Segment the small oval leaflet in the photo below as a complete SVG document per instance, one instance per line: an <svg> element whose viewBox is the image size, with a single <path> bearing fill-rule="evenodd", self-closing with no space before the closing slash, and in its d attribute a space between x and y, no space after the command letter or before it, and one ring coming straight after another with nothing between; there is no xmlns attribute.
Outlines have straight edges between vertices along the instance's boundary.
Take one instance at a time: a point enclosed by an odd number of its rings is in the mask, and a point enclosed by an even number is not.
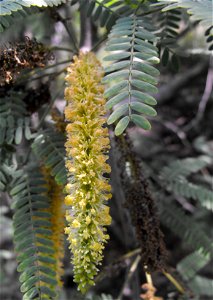
<svg viewBox="0 0 213 300"><path fill-rule="evenodd" d="M127 127L130 121L130 120L129 116L125 116L125 117L121 119L118 123L115 128L115 135L118 136L124 132L124 131Z"/></svg>
<svg viewBox="0 0 213 300"><path fill-rule="evenodd" d="M123 115L127 112L128 108L128 103L126 103L122 105L111 114L107 121L108 125L110 125L120 118Z"/></svg>
<svg viewBox="0 0 213 300"><path fill-rule="evenodd" d="M156 110L149 106L145 104L138 102L132 102L131 104L131 108L136 111L144 114L150 116L156 116L157 114Z"/></svg>
<svg viewBox="0 0 213 300"><path fill-rule="evenodd" d="M142 116L134 114L132 114L131 117L131 119L135 124L136 125L144 129L145 130L149 130L151 129L151 125L147 119Z"/></svg>

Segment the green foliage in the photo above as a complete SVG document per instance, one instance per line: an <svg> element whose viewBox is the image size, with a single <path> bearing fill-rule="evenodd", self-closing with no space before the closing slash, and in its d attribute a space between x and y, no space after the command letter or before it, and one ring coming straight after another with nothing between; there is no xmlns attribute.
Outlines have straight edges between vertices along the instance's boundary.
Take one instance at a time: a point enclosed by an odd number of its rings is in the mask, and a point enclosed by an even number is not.
<svg viewBox="0 0 213 300"><path fill-rule="evenodd" d="M20 144L24 136L28 140L32 138L32 135L30 129L30 122L26 108L25 104L22 99L26 96L22 93L19 93L15 91L11 91L10 93L3 98L0 99L0 144L1 146L5 144L9 145L14 144Z"/></svg>
<svg viewBox="0 0 213 300"><path fill-rule="evenodd" d="M184 211L178 205L171 201L171 198L165 200L166 196L162 194L162 198L163 198L159 204L160 214L160 218L163 224L169 228L178 236L183 240L185 244L186 244L193 249L196 250L202 249L203 253L213 253L211 245L211 239L207 235L204 230L202 230L195 220L193 220L192 216L186 215Z"/></svg>
<svg viewBox="0 0 213 300"><path fill-rule="evenodd" d="M162 12L169 12L173 10L174 11L178 8L186 8L189 15L191 15L191 19L196 21L200 21L201 24L205 27L206 27L206 32L205 34L207 37L206 43L211 43L209 46L209 50L212 50L212 34L213 36L212 29L212 1L210 0L158 0L159 4L156 5L167 5L162 10Z"/></svg>
<svg viewBox="0 0 213 300"><path fill-rule="evenodd" d="M199 250L188 255L184 258L178 263L177 268L178 271L186 281L188 281L194 278L198 271L203 268L206 264L210 262L211 258L209 254L204 254Z"/></svg>
<svg viewBox="0 0 213 300"><path fill-rule="evenodd" d="M24 9L24 7L36 6L41 7L46 7L51 6L49 7L57 6L63 3L66 3L66 0L1 0L0 7L1 15L10 15L14 12Z"/></svg>
<svg viewBox="0 0 213 300"><path fill-rule="evenodd" d="M206 296L213 297L213 288L212 279L197 275L195 278L188 283L189 286L192 290L197 296L200 295L200 296L204 295Z"/></svg>
<svg viewBox="0 0 213 300"><path fill-rule="evenodd" d="M8 181L7 178L6 173L5 175L4 165L0 167L0 192L1 192L5 191L7 182Z"/></svg>
<svg viewBox="0 0 213 300"><path fill-rule="evenodd" d="M161 27L163 35L168 38L175 38L178 34L177 30L178 31L181 19L181 11L178 9L173 9L175 10L168 11L164 13L160 14L162 22L163 22Z"/></svg>
<svg viewBox="0 0 213 300"><path fill-rule="evenodd" d="M12 24L18 19L25 17L30 14L36 13L39 12L38 6L39 7L57 6L63 3L66 3L66 0L1 0L0 3L0 32L2 32Z"/></svg>
<svg viewBox="0 0 213 300"><path fill-rule="evenodd" d="M66 179L65 156L65 150L64 145L65 139L64 135L58 132L51 129L49 129L42 132L42 133L37 136L32 145L32 148L35 154L38 158L40 160L44 162L45 166L51 169L51 173L55 178L56 182L59 184L64 184L66 183Z"/></svg>
<svg viewBox="0 0 213 300"><path fill-rule="evenodd" d="M130 3L127 3L127 1L117 1L107 0L103 1L97 0L80 0L80 7L84 7L82 8L87 12L87 16L91 17L91 18L94 22L98 21L101 27L105 26L109 30L115 22L118 17L124 16L131 15L134 11L135 6L139 5L139 1L130 1Z"/></svg>
<svg viewBox="0 0 213 300"><path fill-rule="evenodd" d="M166 7L161 10L163 11L167 11L173 9L180 8L186 8L188 13L192 15L192 19L195 20L201 21L201 24L208 27L212 26L212 1L210 0L159 0L157 1L161 4L167 5Z"/></svg>
<svg viewBox="0 0 213 300"><path fill-rule="evenodd" d="M0 15L0 33L1 33L8 28L17 21L26 17L29 15L37 13L40 11L38 7L25 7L21 10L11 12L10 16L9 14L5 15ZM1 1L0 4L1 6Z"/></svg>
<svg viewBox="0 0 213 300"><path fill-rule="evenodd" d="M200 205L208 209L209 210L213 211L213 195L212 191L200 185L197 185L189 182L189 181L185 179L181 179L176 181L171 182L167 189L171 191L176 195L182 196L187 198L191 198L199 201Z"/></svg>
<svg viewBox="0 0 213 300"><path fill-rule="evenodd" d="M55 261L53 257L54 253L53 247L53 243L51 239L51 230L50 213L44 210L49 209L50 203L47 194L47 188L46 183L43 177L37 168L30 168L26 171L23 171L21 175L12 181L11 186L10 194L13 200L13 207L15 211L13 218L15 251L17 252L18 268L17 270L22 273L20 277L21 286L21 290L24 295L23 300L38 299L54 299L55 295L55 290L57 283L54 268Z"/></svg>
<svg viewBox="0 0 213 300"><path fill-rule="evenodd" d="M9 168L5 163L1 163L0 168L0 192L2 192L6 191L8 183L9 183L11 172L10 174L10 170Z"/></svg>
<svg viewBox="0 0 213 300"><path fill-rule="evenodd" d="M115 8L114 10L109 6L111 6L110 2L112 1L106 1L109 2L108 5L102 2L103 1L89 0L90 1L84 0L80 0L80 6L83 7L87 14L87 16L91 17L94 22L99 22L101 27L106 26L109 30L119 15L119 14L116 13ZM118 6L120 6L120 3L118 3Z"/></svg>
<svg viewBox="0 0 213 300"><path fill-rule="evenodd" d="M185 159L172 161L169 165L163 168L159 177L160 181L159 182L162 187L173 195L185 197L191 199L197 200L199 204L209 210L213 211L213 196L212 191L202 185L195 184L188 181L186 177L201 170L211 164L212 160L209 156L201 156L196 158L187 158ZM163 223L173 231L194 249L196 250L203 249L205 253L212 253L211 241L206 234L196 223L191 216L186 215L182 209L169 199L165 200L167 198L163 193L162 198L162 203L160 203L161 218Z"/></svg>
<svg viewBox="0 0 213 300"><path fill-rule="evenodd" d="M161 183L166 189L166 190L171 192L178 196L181 196L199 201L200 205L212 211L213 211L213 194L211 190L201 185L192 183L185 178L193 173L198 171L211 164L212 160L207 156L201 156L197 158L189 158L181 160L177 160L173 162L168 166L164 167L160 175Z"/></svg>
<svg viewBox="0 0 213 300"><path fill-rule="evenodd" d="M181 13L180 9L173 9L175 10L171 10L164 12L160 12L158 16L160 31L161 29L160 38L161 36L160 43L160 51L161 61L163 66L167 66L169 62L173 62L172 66L175 66L175 53L170 49L175 46L176 39L178 35L178 30L180 26L181 17Z"/></svg>
<svg viewBox="0 0 213 300"><path fill-rule="evenodd" d="M211 160L210 157L206 156L199 156L201 157L193 158L188 158L181 160L176 160L172 162L162 170L160 177L162 178L162 180L172 181L179 177L185 177L190 175L191 174L199 171L211 164Z"/></svg>
<svg viewBox="0 0 213 300"><path fill-rule="evenodd" d="M111 28L105 50L110 52L104 59L107 64L103 83L108 85L105 94L107 101L106 107L111 113L108 119L108 125L115 124L115 135L121 135L127 128L132 123L146 130L150 129L151 125L148 118L156 116L156 110L152 107L158 103L153 95L158 92L156 86L159 73L155 65L159 63L158 53L160 47L162 64L165 66L171 63L177 68L177 56L171 48L176 45L181 17L182 8L186 8L189 14L206 27L207 42L212 44L211 0L165 0L151 1L127 0L123 1L109 0L1 0L0 5L0 32L6 29L18 19L26 17L30 14L42 11L48 7L58 6L63 3L71 4L66 11L67 15L63 22L72 40L72 33L67 22L70 10L74 16L75 3L78 10L84 11L91 20L98 33L94 38L102 40ZM47 184L46 180L37 168L31 167L32 161L36 156L39 164L43 164L48 168L58 184L63 186L66 182L67 173L65 166L65 136L54 128L45 129L51 126L48 122L41 125L39 131L34 127L35 134L31 132L31 116L24 102L25 95L13 89L0 100L0 191L9 194L13 201L11 206L14 211L13 219L14 231L14 242L19 266L21 290L24 295L23 299L56 299L57 281L55 253L52 239L51 218L52 214L48 211L50 204L50 200L47 194ZM212 253L212 244L206 228L209 224L199 222L198 218L203 214L208 217L213 210L213 194L211 188L212 179L210 175L212 160L212 152L211 145L203 138L199 138L194 145L196 151L204 153L204 155L196 158L179 159L173 158L172 162L166 157L167 166L162 165L161 157L151 157L149 165L153 190L157 191L157 197L161 222L179 237L181 246L194 251L182 259L177 265L177 270L181 276L196 296L204 295L212 297L212 285L208 278L203 277L202 270L210 261ZM113 299L110 295L94 296L86 299L102 300ZM42 100L35 109L35 114L40 115L39 110L43 104ZM185 208L184 204L194 208L190 212ZM152 168L151 160L155 161L157 168ZM28 155L23 162L23 154L29 151ZM127 171L130 181L133 173ZM11 86L7 85L3 91L9 90ZM16 86L15 78L10 84ZM154 173L161 171L158 177ZM145 209L142 202L142 214ZM155 21L157 29L152 26ZM128 160L125 166L128 170ZM49 77L50 81L56 77Z"/></svg>
<svg viewBox="0 0 213 300"><path fill-rule="evenodd" d="M211 261L211 257L208 253L204 255L201 251L197 251L188 255L179 262L177 266L177 270L181 275L182 277L193 292L194 294L198 296L204 295L211 296L213 295L212 284L212 280L209 279L199 275L197 275L200 270L207 265Z"/></svg>
<svg viewBox="0 0 213 300"><path fill-rule="evenodd" d="M112 62L105 69L106 74L103 80L104 83L109 83L110 87L104 92L108 100L106 106L108 109L115 108L108 120L108 125L114 123L121 118L116 127L115 131L116 135L120 135L126 128L130 121L146 130L152 127L146 117L149 116L156 116L156 111L151 107L156 104L156 100L149 94L158 93L156 88L157 80L156 78L159 74L158 70L150 64L159 63L157 48L152 44L156 42L156 37L150 30L150 24L145 20L135 17L124 17L117 20L111 31L107 45L105 49L113 53L106 56L103 60ZM143 116L136 114L138 113L143 114Z"/></svg>

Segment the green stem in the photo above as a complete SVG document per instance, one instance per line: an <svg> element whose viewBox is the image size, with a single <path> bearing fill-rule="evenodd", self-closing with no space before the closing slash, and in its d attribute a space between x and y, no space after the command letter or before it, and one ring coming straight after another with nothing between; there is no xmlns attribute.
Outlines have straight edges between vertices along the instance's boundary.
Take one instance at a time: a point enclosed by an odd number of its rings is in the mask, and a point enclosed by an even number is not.
<svg viewBox="0 0 213 300"><path fill-rule="evenodd" d="M76 41L72 31L70 29L68 25L66 20L58 13L57 14L59 19L61 23L62 23L66 30L69 36L74 48L73 53L76 54L79 52L79 49L76 43Z"/></svg>
<svg viewBox="0 0 213 300"><path fill-rule="evenodd" d="M66 68L63 69L58 72L54 72L40 75L41 76L31 78L27 78L26 80L19 81L18 84L21 84L26 82L38 80L48 76L52 76L52 78L54 78L58 76L62 73L65 72Z"/></svg>
<svg viewBox="0 0 213 300"><path fill-rule="evenodd" d="M50 47L49 50L52 51L63 51L72 52L73 54L73 50L69 48L64 47L60 47L54 46L52 47Z"/></svg>
<svg viewBox="0 0 213 300"><path fill-rule="evenodd" d="M103 37L101 37L97 43L92 47L91 51L96 51L103 42L107 39L108 35L109 34L104 34Z"/></svg>
<svg viewBox="0 0 213 300"><path fill-rule="evenodd" d="M17 79L17 83L20 84L21 84L23 81L24 83L26 78L28 82L29 81L31 77L32 76L37 74L42 71L44 71L48 69L50 69L63 64L69 63L73 60L71 59L67 60L65 60L46 67L41 69L42 68L39 68L35 69L20 77L18 81ZM41 76L47 76L50 74L43 74Z"/></svg>
<svg viewBox="0 0 213 300"><path fill-rule="evenodd" d="M117 299L118 300L122 300L124 290L127 284L128 284L136 270L141 259L141 256L140 255L136 255L138 256L136 257L131 265L126 278L122 288Z"/></svg>
<svg viewBox="0 0 213 300"><path fill-rule="evenodd" d="M185 293L184 289L180 284L171 274L164 271L163 273L167 278L176 288L181 294L184 294Z"/></svg>

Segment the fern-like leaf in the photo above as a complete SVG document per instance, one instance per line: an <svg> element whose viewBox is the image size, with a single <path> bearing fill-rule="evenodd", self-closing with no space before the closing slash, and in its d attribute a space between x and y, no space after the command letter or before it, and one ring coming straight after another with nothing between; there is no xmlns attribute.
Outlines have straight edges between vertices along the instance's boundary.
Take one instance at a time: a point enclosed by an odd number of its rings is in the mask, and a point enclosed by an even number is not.
<svg viewBox="0 0 213 300"><path fill-rule="evenodd" d="M177 270L184 280L187 285L195 295L204 295L213 296L212 283L208 278L205 278L201 276L197 275L200 270L208 264L211 260L211 256L208 254L203 255L202 251L195 251L187 256L179 262L177 266Z"/></svg>
<svg viewBox="0 0 213 300"><path fill-rule="evenodd" d="M4 192L6 190L6 186L7 186L9 180L8 177L7 173L5 169L5 164L2 164L0 167L0 192Z"/></svg>
<svg viewBox="0 0 213 300"><path fill-rule="evenodd" d="M15 177L20 176L20 170L16 170L16 166L11 166L12 164L11 160L5 159L5 161L0 161L0 192L4 192L8 190L7 189L12 179L13 178L17 178ZM2 153L0 151L0 158Z"/></svg>
<svg viewBox="0 0 213 300"><path fill-rule="evenodd" d="M209 253L213 254L213 250L211 244L211 240L195 221L194 221L192 217L186 215L183 210L174 203L170 201L162 200L159 205L160 213L160 218L163 224L169 228L178 236L186 242L192 249L197 250L201 249L205 253Z"/></svg>
<svg viewBox="0 0 213 300"><path fill-rule="evenodd" d="M175 180L178 177L184 177L188 176L193 173L197 172L205 167L207 167L212 161L210 157L204 155L196 158L188 158L180 160L176 160L173 162L169 164L169 166L164 167L160 175L161 180L171 181Z"/></svg>
<svg viewBox="0 0 213 300"><path fill-rule="evenodd" d="M204 255L201 251L196 251L188 255L179 262L177 266L177 270L182 276L186 281L188 281L192 279L196 276L197 272L210 262L211 258L209 254Z"/></svg>
<svg viewBox="0 0 213 300"><path fill-rule="evenodd" d="M157 81L156 76L159 76L159 71L150 64L159 63L157 48L153 44L156 40L155 35L150 31L144 28L150 26L145 22L136 17L124 17L117 20L116 24L114 25L110 34L108 44L105 50L112 51L112 54L108 55L104 58L105 62L110 60L111 64L105 68L106 74L102 82L109 83L111 86L106 90L105 95L108 99L106 106L109 110L114 107L114 111L110 116L108 120L109 125L121 119L116 126L115 133L116 135L120 135L126 128L131 120L132 122L146 130L152 127L146 117L149 116L156 116L156 111L151 106L156 105L156 100L149 94L154 94L158 92L156 87Z"/></svg>
<svg viewBox="0 0 213 300"><path fill-rule="evenodd" d="M66 183L66 179L65 156L65 147L64 149L65 138L63 134L58 132L51 129L47 129L37 136L32 145L32 148L36 156L42 161L43 161L46 167L50 168L51 172L51 173L55 178L56 182L59 184L64 184Z"/></svg>
<svg viewBox="0 0 213 300"><path fill-rule="evenodd" d="M171 184L167 186L167 190L172 191L174 194L188 198L191 198L199 201L200 205L213 212L213 192L210 190L204 187L190 182L186 179L182 178L184 179L179 179L170 183Z"/></svg>
<svg viewBox="0 0 213 300"><path fill-rule="evenodd" d="M213 211L213 193L207 188L203 186L189 182L186 177L193 173L198 171L209 165L213 161L207 156L201 156L197 158L189 158L173 162L168 166L164 167L160 175L161 185L166 188L166 190L175 194L176 195L182 196L187 198L191 198L199 201L200 205L212 211Z"/></svg>
<svg viewBox="0 0 213 300"><path fill-rule="evenodd" d="M80 0L80 7L86 11L87 12L87 16L91 17L94 22L99 22L99 23L101 27L105 26L109 30L115 22L119 17L124 16L130 15L133 11L133 8L129 5L125 3L122 1L115 1L107 0L103 1L97 0Z"/></svg>
<svg viewBox="0 0 213 300"><path fill-rule="evenodd" d="M165 66L171 61L173 67L174 63L173 62L177 55L172 53L174 52L170 50L175 42L178 35L178 31L181 19L181 13L180 9L173 9L175 10L171 10L164 12L161 11L158 18L159 22L159 27L161 31L160 34L161 39L160 42L161 48L160 46L160 51L161 61L163 65L164 66Z"/></svg>
<svg viewBox="0 0 213 300"><path fill-rule="evenodd" d="M17 270L22 273L20 277L21 287L21 291L24 295L23 300L38 299L55 299L57 283L55 268L54 248L53 246L51 224L51 214L49 210L50 205L50 201L47 195L47 187L46 182L38 169L30 168L28 171L24 171L21 176L15 179L12 183L13 188L11 189L10 194L14 201L13 206L15 211L13 219L15 249L17 253L18 266Z"/></svg>
<svg viewBox="0 0 213 300"><path fill-rule="evenodd" d="M161 34L163 38L174 39L175 39L178 34L179 24L181 20L181 12L179 9L175 9L173 10L164 12L160 12L159 17L160 24Z"/></svg>
<svg viewBox="0 0 213 300"><path fill-rule="evenodd" d="M158 0L159 4L168 5L161 10L163 11L167 11L173 9L180 8L186 8L188 13L192 15L192 19L195 20L201 21L201 24L207 27L213 26L212 25L212 1L210 0Z"/></svg>
<svg viewBox="0 0 213 300"><path fill-rule="evenodd" d="M22 140L23 136L28 140L32 138L32 135L30 129L30 122L26 108L23 99L25 95L11 90L10 94L0 99L0 145L7 144L7 145L16 144L20 144Z"/></svg>
<svg viewBox="0 0 213 300"><path fill-rule="evenodd" d="M57 6L63 3L66 3L66 0L1 0L0 3L0 32L2 32L11 25L18 19L25 17L30 14L39 12L38 8L42 7L46 7L51 6L49 7Z"/></svg>
<svg viewBox="0 0 213 300"><path fill-rule="evenodd" d="M212 279L197 275L193 280L191 280L188 284L191 289L195 294L200 296L204 295L212 298L213 296L213 286Z"/></svg>

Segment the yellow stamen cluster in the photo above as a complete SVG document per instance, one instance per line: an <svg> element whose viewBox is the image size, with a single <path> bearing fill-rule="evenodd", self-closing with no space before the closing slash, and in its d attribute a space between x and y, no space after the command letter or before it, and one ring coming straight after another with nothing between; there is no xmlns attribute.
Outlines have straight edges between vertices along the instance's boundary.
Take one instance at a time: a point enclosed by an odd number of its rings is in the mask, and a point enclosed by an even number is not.
<svg viewBox="0 0 213 300"><path fill-rule="evenodd" d="M104 244L109 237L104 226L111 224L111 218L109 214L109 208L103 203L111 197L111 188L103 174L110 172L110 166L106 163L108 156L104 154L110 149L109 140L107 128L103 128L104 124L106 120L104 116L106 112L104 107L105 103L103 96L104 87L100 83L103 76L103 72L99 62L93 53L82 54L74 58L74 62L68 69L68 74L66 78L68 86L65 90L65 97L67 101L67 105L65 109L65 116L68 123L66 128L67 134L66 150L67 156L66 166L69 174L68 183L66 186L67 195L65 199L65 203L68 207L66 214L68 225L65 231L68 235L68 239L70 243L70 248L73 254L74 276L74 280L78 283L78 287L83 293L87 290L89 286L94 284L94 278L98 270L97 266L101 263Z"/></svg>

